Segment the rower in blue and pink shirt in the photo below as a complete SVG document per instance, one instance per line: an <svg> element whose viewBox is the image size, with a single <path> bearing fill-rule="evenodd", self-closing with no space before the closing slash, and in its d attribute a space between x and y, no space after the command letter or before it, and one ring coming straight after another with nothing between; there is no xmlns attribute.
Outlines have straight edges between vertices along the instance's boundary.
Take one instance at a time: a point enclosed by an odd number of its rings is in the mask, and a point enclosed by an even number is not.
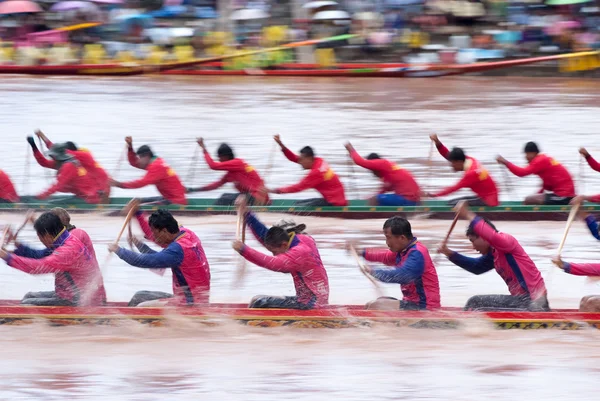
<svg viewBox="0 0 600 401"><path fill-rule="evenodd" d="M273 256L264 254L239 241L233 242L233 247L240 255L253 264L275 272L286 273L292 275L296 296L276 296L262 295L254 297L249 304L250 308L312 309L324 307L328 304L329 292L328 276L313 238L303 233L306 226L302 224L296 226L294 222L280 223L268 229L255 215L246 209L246 200L239 198L236 202L240 208L240 213L244 214L248 226L259 242L273 254Z"/></svg>
<svg viewBox="0 0 600 401"><path fill-rule="evenodd" d="M395 215L384 223L383 229L388 249L365 249L361 255L368 261L382 263L391 267L368 267L368 273L378 280L387 283L396 283L400 285L403 296L402 300L389 297L381 297L367 305L368 309L434 310L440 308L440 293L438 277L434 264L426 247L413 236L411 226L407 219Z"/></svg>
<svg viewBox="0 0 600 401"><path fill-rule="evenodd" d="M507 285L510 295L477 295L470 298L465 306L465 310L512 310L549 311L546 288L540 272L533 261L514 237L509 234L499 232L491 222L484 218L477 216L469 210L466 202L460 202L457 206L457 213L471 222L466 233L475 250L483 255L477 258L468 257L448 249L444 243L437 251L446 255L451 262L472 273L478 275L495 269Z"/></svg>
<svg viewBox="0 0 600 401"><path fill-rule="evenodd" d="M109 245L109 250L130 265L142 268L155 269L161 269L170 268L172 272L172 280L173 294L157 291L138 291L131 300L128 306L189 305L207 304L209 300L210 282L210 268L200 240L192 231L179 225L169 211L160 209L151 215L147 222L138 212L138 219L147 238L163 248L162 251L157 252L139 241L134 241L141 253L126 250L115 244ZM136 203L130 207L137 207Z"/></svg>

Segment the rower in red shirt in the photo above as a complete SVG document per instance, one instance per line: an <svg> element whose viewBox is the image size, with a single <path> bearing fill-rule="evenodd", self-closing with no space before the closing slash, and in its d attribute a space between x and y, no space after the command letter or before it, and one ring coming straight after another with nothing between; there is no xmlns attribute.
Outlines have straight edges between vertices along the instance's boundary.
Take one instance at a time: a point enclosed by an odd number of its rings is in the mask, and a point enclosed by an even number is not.
<svg viewBox="0 0 600 401"><path fill-rule="evenodd" d="M78 160L82 167L86 169L88 173L100 189L100 197L102 198L102 202L106 204L110 202L110 188L109 176L102 166L98 163L96 161L90 151L84 148L78 148L73 142L69 141L65 143L67 148L67 153L73 156ZM42 139L48 148L49 149L55 144L40 130L36 130L35 135ZM40 164L44 167L55 163L51 160L45 159L45 161L38 160L40 157L44 158L39 151L34 153L34 155Z"/></svg>
<svg viewBox="0 0 600 401"><path fill-rule="evenodd" d="M228 172L221 179L211 184L197 188L188 188L187 193L213 190L219 188L230 181L240 193L228 193L222 195L214 204L226 206L234 205L235 201L240 194L245 194L248 198L248 203L252 205L264 205L270 203L269 197L265 190L264 182L254 167L248 164L243 160L235 157L233 151L230 146L225 143L221 144L217 152L219 162L215 162L211 157L205 146L202 138L199 138L197 142L203 150L204 156L209 167L213 170L223 170Z"/></svg>
<svg viewBox="0 0 600 401"><path fill-rule="evenodd" d="M373 153L369 154L367 159L362 158L349 142L345 147L349 152L351 158L357 165L370 170L383 181L383 185L378 195L373 197L368 200L368 204L374 206L414 206L418 204L420 200L420 190L418 185L411 173L392 162L388 160L380 158L379 154Z"/></svg>
<svg viewBox="0 0 600 401"><path fill-rule="evenodd" d="M20 201L20 199L10 178L4 171L0 170L0 202L16 203Z"/></svg>
<svg viewBox="0 0 600 401"><path fill-rule="evenodd" d="M600 163L597 162L589 153L585 148L580 148L579 151L580 154L585 157L586 160L590 167L594 170L600 172Z"/></svg>
<svg viewBox="0 0 600 401"><path fill-rule="evenodd" d="M501 156L497 156L498 163L506 166L510 172L519 177L524 177L533 174L538 175L542 180L542 186L537 194L526 197L523 203L530 205L567 205L575 196L575 189L573 180L570 174L566 168L554 159L544 154L540 154L539 148L535 142L528 142L524 147L525 156L529 164L527 167L523 168L516 166L505 159Z"/></svg>
<svg viewBox="0 0 600 401"><path fill-rule="evenodd" d="M51 159L47 161L50 167L58 170L56 183L40 194L36 196L37 199L42 200L48 199L51 195L58 192L71 193L88 203L96 204L101 202L100 191L96 183L89 174L74 157L66 153L67 148L65 144L54 144L50 150L49 155ZM34 141L30 136L27 140L31 139L30 143ZM34 154L39 153L36 147ZM34 142L32 146L36 146Z"/></svg>
<svg viewBox="0 0 600 401"><path fill-rule="evenodd" d="M306 170L310 170L309 174L297 184L272 190L270 192L279 194L294 193L300 192L309 189L315 189L323 195L323 198L316 198L297 201L294 205L299 206L317 207L326 206L347 206L348 203L345 197L344 188L339 178L335 173L323 159L315 156L313 149L307 145L301 149L300 155L296 155L286 147L282 143L278 134L273 138L279 144L284 155L291 161L299 164Z"/></svg>
<svg viewBox="0 0 600 401"><path fill-rule="evenodd" d="M185 188L174 170L161 158L155 156L151 149L148 145L144 145L138 148L137 152L133 151L132 137L126 137L125 140L128 146L128 158L131 166L148 171L146 175L140 179L124 183L111 180L112 185L119 188L132 189L141 188L150 185L155 185L157 189L162 196L142 199L142 203L154 203L187 205L187 200L185 196Z"/></svg>
<svg viewBox="0 0 600 401"><path fill-rule="evenodd" d="M454 148L450 152L442 143L436 134L430 136L431 140L435 143L440 154L450 162L452 167L455 172L464 171L465 173L463 177L459 182L452 186L435 193L428 193L427 196L432 197L441 197L455 192L463 188L470 188L477 196L464 197L451 200L448 203L454 207L459 201L464 200L468 202L469 206L499 206L497 186L489 173L476 159L465 155L464 151L460 148Z"/></svg>

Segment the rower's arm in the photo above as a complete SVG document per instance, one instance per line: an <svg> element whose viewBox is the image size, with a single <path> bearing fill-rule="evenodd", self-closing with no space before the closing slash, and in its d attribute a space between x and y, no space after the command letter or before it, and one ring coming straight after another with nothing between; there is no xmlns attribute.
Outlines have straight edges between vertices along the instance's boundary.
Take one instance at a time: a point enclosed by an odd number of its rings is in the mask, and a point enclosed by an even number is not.
<svg viewBox="0 0 600 401"><path fill-rule="evenodd" d="M591 233L596 239L600 240L600 233L598 221L596 219L593 215L590 215L585 218L585 221Z"/></svg>
<svg viewBox="0 0 600 401"><path fill-rule="evenodd" d="M430 196L434 197L439 197L447 195L455 192L463 188L470 188L473 184L479 180L479 177L476 171L472 170L474 171L469 171L465 172L464 176L454 185L446 188Z"/></svg>
<svg viewBox="0 0 600 401"><path fill-rule="evenodd" d="M137 220L143 233L145 238L151 241L155 240L154 236L150 227L148 221L142 211L137 211L135 214Z"/></svg>
<svg viewBox="0 0 600 401"><path fill-rule="evenodd" d="M600 264L598 263L585 264L581 263L568 263L564 262L564 268L563 266L565 272L573 275L584 276L600 276Z"/></svg>
<svg viewBox="0 0 600 401"><path fill-rule="evenodd" d="M469 272L477 275L482 274L494 269L495 267L492 252L477 258L469 257L462 255L456 252L454 252L448 259L453 263L458 266Z"/></svg>
<svg viewBox="0 0 600 401"><path fill-rule="evenodd" d="M15 255L20 256L27 257L25 258L40 259L49 256L53 252L50 248L42 249L35 249L23 244L18 244L14 252Z"/></svg>
<svg viewBox="0 0 600 401"><path fill-rule="evenodd" d="M362 255L364 259L371 262L375 262L382 263L389 266L395 266L398 254L387 249L376 249L368 248L362 251Z"/></svg>
<svg viewBox="0 0 600 401"><path fill-rule="evenodd" d="M283 153L286 157L289 160L295 163L298 163L299 157L299 156L294 153L286 147L282 145L281 149Z"/></svg>
<svg viewBox="0 0 600 401"><path fill-rule="evenodd" d="M264 246L264 240L269 229L258 219L254 213L248 212L245 218L248 226L258 241Z"/></svg>
<svg viewBox="0 0 600 401"><path fill-rule="evenodd" d="M167 248L159 252L149 253L138 253L122 248L121 248L116 252L117 256L130 265L141 268L170 268L179 266L182 262L184 257L184 253L182 247L176 242L170 244Z"/></svg>
<svg viewBox="0 0 600 401"><path fill-rule="evenodd" d="M128 160L131 166L136 167L134 168L142 169L139 165L139 159L137 155L133 149L133 147L129 147L128 150L127 154L128 156Z"/></svg>
<svg viewBox="0 0 600 401"><path fill-rule="evenodd" d="M448 157L449 151L447 147L440 142L442 141L438 141L436 144L436 147L441 156L444 157L447 161Z"/></svg>
<svg viewBox="0 0 600 401"><path fill-rule="evenodd" d="M371 269L371 275L380 281L388 283L408 284L414 281L423 275L424 271L425 262L422 252L413 249L402 264L394 268L377 268Z"/></svg>
<svg viewBox="0 0 600 401"><path fill-rule="evenodd" d="M284 187L275 190L276 193L284 194L287 193L295 193L314 188L323 181L323 176L321 172L317 169L312 169L299 183Z"/></svg>
<svg viewBox="0 0 600 401"><path fill-rule="evenodd" d="M229 182L228 175L229 174L225 174L221 179L217 181L202 187L196 189L192 188L191 187L191 192L210 191L219 188Z"/></svg>
<svg viewBox="0 0 600 401"><path fill-rule="evenodd" d="M140 253L145 254L153 254L158 252L154 250L144 243L140 241L138 241L134 243L137 249L138 249Z"/></svg>
<svg viewBox="0 0 600 401"><path fill-rule="evenodd" d="M387 161L382 159L377 159L371 160L365 159L359 155L356 150L352 149L350 153L351 158L357 165L375 172L380 172L384 171L387 165Z"/></svg>
<svg viewBox="0 0 600 401"><path fill-rule="evenodd" d="M218 162L214 161L207 150L204 150L204 156L207 163L209 167L213 170L219 170L230 171L235 172L244 171L245 169L244 163L238 159L234 159L223 162Z"/></svg>
<svg viewBox="0 0 600 401"><path fill-rule="evenodd" d="M51 169L55 168L56 163L53 159L48 159L36 148L33 152L34 157L40 166Z"/></svg>
<svg viewBox="0 0 600 401"><path fill-rule="evenodd" d="M600 172L600 163L599 163L590 155L589 154L586 158L586 160L591 168L596 171Z"/></svg>
<svg viewBox="0 0 600 401"><path fill-rule="evenodd" d="M61 168L57 176L57 182L49 188L44 192L37 196L38 199L47 199L51 195L57 192L69 192L65 190L68 186L70 184L77 179L78 175L77 167L72 163L65 163Z"/></svg>
<svg viewBox="0 0 600 401"><path fill-rule="evenodd" d="M481 217L476 216L469 225L473 227L476 234L489 243L493 247L502 252L507 253L512 251L517 243L515 238L508 234L498 232L484 221Z"/></svg>
<svg viewBox="0 0 600 401"><path fill-rule="evenodd" d="M293 251L291 251L275 256L266 255L253 249L246 245L244 245L240 252L240 255L250 262L254 264L272 271L284 273L291 273L297 270L298 268L299 261L295 260L289 253Z"/></svg>
<svg viewBox="0 0 600 401"><path fill-rule="evenodd" d="M121 183L120 187L127 189L135 189L144 187L150 185L154 185L163 179L165 174L163 169L155 163L152 163L148 168L146 175L140 179L129 182Z"/></svg>
<svg viewBox="0 0 600 401"><path fill-rule="evenodd" d="M5 260L9 266L29 274L46 274L70 271L74 268L73 261L80 255L75 255L70 253L58 252L53 252L51 255L38 259L29 258L12 254L8 254Z"/></svg>
<svg viewBox="0 0 600 401"><path fill-rule="evenodd" d="M527 167L519 167L510 162L506 162L506 166L510 172L519 177L524 177L533 174L538 174L544 169L544 165L542 163L538 162L534 159Z"/></svg>

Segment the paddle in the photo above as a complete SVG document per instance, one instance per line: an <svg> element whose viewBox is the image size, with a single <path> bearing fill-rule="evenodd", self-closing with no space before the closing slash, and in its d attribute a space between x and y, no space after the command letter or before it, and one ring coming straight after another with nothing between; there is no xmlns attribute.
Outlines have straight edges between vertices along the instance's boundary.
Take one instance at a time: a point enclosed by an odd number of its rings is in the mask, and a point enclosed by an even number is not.
<svg viewBox="0 0 600 401"><path fill-rule="evenodd" d="M22 185L23 189L23 193L29 193L29 188L30 166L30 154L31 152L29 144L27 144L25 163L24 170L23 184Z"/></svg>
<svg viewBox="0 0 600 401"><path fill-rule="evenodd" d="M453 231L460 217L458 211L457 211L453 220L445 237L441 243L440 248L446 246ZM439 259L442 254L438 252L435 257L433 261L434 266L437 262L439 262Z"/></svg>
<svg viewBox="0 0 600 401"><path fill-rule="evenodd" d="M186 176L187 185L189 186L193 186L193 183L195 175L196 167L200 152L200 147L196 145L193 155L188 171L187 178Z"/></svg>
<svg viewBox="0 0 600 401"><path fill-rule="evenodd" d="M374 286L378 297L383 297L384 295L383 291L379 282L369 273L369 269L363 262L357 252L354 246L351 243L348 249L351 255L355 260L362 274L370 280Z"/></svg>
<svg viewBox="0 0 600 401"><path fill-rule="evenodd" d="M235 239L245 244L245 217L241 210L241 205L238 205L237 211L236 234ZM238 264L236 278L234 282L234 288L238 288L242 283L244 279L245 275L246 267L246 260L241 255Z"/></svg>
<svg viewBox="0 0 600 401"><path fill-rule="evenodd" d="M8 238L7 237L11 227L12 226L8 225L4 228L2 236L0 239L0 249L4 249L6 242Z"/></svg>
<svg viewBox="0 0 600 401"><path fill-rule="evenodd" d="M433 171L433 163L434 147L435 145L433 141L430 141L430 148L428 158L428 165L427 184L427 188L431 189L431 182Z"/></svg>
<svg viewBox="0 0 600 401"><path fill-rule="evenodd" d="M269 177L273 167L274 163L274 158L277 151L278 144L274 141L272 145L272 147L269 154L268 163L265 170L264 178L264 182L266 182Z"/></svg>
<svg viewBox="0 0 600 401"><path fill-rule="evenodd" d="M124 149L119 158L113 174L111 178L116 179L120 171L121 165L127 154L129 149L129 146L126 144Z"/></svg>
<svg viewBox="0 0 600 401"><path fill-rule="evenodd" d="M132 207L129 211L127 215L124 223L115 241L114 240L114 244L118 244L125 230L129 224L137 209ZM101 269L103 273L105 269L112 256L112 252L109 252L103 263Z"/></svg>
<svg viewBox="0 0 600 401"><path fill-rule="evenodd" d="M23 222L19 228L13 233L8 241L8 242L15 241L20 233L30 221L33 222L34 211L30 209L26 214L25 220Z"/></svg>
<svg viewBox="0 0 600 401"><path fill-rule="evenodd" d="M577 203L571 209L565 228L561 241L558 248L556 258L559 260L564 246L571 226L574 220L577 215L580 205L581 204ZM548 273L546 280L546 288L549 289L551 285L554 269L555 268L551 268Z"/></svg>
<svg viewBox="0 0 600 401"><path fill-rule="evenodd" d="M582 154L580 157L579 167L578 178L578 183L579 187L577 193L583 194L585 191L584 173L586 160L584 156Z"/></svg>
<svg viewBox="0 0 600 401"><path fill-rule="evenodd" d="M43 154L43 150L45 145L45 143L42 139L41 136L37 135L38 141L38 147L41 153ZM52 180L51 179L51 177L49 175L49 173L45 167L44 170L44 174L46 181ZM49 150L47 147L45 148L48 150Z"/></svg>

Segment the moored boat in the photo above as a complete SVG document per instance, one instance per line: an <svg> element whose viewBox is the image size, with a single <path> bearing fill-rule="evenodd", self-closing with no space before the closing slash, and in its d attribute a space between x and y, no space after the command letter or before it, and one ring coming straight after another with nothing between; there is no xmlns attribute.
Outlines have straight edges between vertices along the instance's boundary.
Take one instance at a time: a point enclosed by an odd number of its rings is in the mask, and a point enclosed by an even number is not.
<svg viewBox="0 0 600 401"><path fill-rule="evenodd" d="M54 325L112 325L132 321L157 326L168 325L170 317L175 316L203 324L216 325L225 321L235 321L249 326L262 327L329 328L343 328L372 326L385 324L400 327L423 328L458 328L475 321L489 322L499 329L551 329L574 330L586 328L600 328L600 313L581 313L574 310L558 310L551 312L465 312L457 308L445 308L436 312L404 311L381 311L365 310L362 306L352 305L340 305L314 310L266 309L250 309L241 304L212 304L208 307L136 308L127 307L125 303L110 303L106 306L90 308L74 307L44 307L20 306L17 301L0 301L0 325L23 325L41 321Z"/></svg>
<svg viewBox="0 0 600 401"><path fill-rule="evenodd" d="M295 200L274 200L272 205L252 207L255 212L266 212L283 213L317 217L330 217L348 219L383 219L397 215L416 216L420 218L441 219L454 219L455 211L443 201L427 201L419 206L404 207L370 206L363 200L352 200L348 207L302 207L294 206ZM567 219L570 209L569 205L546 205L540 206L524 205L518 201L507 201L496 207L478 207L472 208L476 213L494 220L521 221L531 221L548 220L561 221ZM43 210L58 206L62 207L71 212L118 211L128 204L131 198L111 198L110 204L88 204L80 200L65 199L64 197L53 197L43 202L36 201L29 203L0 203L0 212L22 212L29 209ZM200 215L212 215L235 214L235 206L215 206L215 198L191 198L188 205L171 205L167 206L143 205L142 210L155 210L159 208L165 208L170 210L175 214ZM589 212L600 212L600 205L586 204L582 209Z"/></svg>

